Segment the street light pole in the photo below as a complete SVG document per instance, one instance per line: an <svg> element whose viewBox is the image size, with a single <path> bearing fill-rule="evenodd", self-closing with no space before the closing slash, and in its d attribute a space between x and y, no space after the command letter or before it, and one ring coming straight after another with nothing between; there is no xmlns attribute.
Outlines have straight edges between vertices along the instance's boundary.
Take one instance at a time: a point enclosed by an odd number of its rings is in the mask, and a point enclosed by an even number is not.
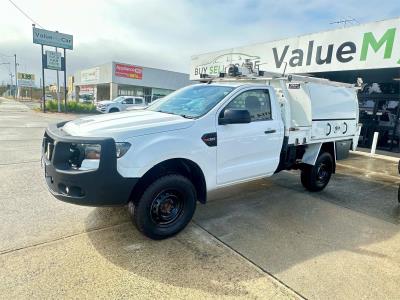
<svg viewBox="0 0 400 300"><path fill-rule="evenodd" d="M17 78L17 58L16 54L14 54L14 58L15 74L15 91L14 98L17 98L18 89Z"/></svg>
<svg viewBox="0 0 400 300"><path fill-rule="evenodd" d="M13 80L13 76L14 76L10 71L9 76L10 74L10 88L11 86L10 90L11 88L10 95L10 97L12 93L12 89L14 85Z"/></svg>

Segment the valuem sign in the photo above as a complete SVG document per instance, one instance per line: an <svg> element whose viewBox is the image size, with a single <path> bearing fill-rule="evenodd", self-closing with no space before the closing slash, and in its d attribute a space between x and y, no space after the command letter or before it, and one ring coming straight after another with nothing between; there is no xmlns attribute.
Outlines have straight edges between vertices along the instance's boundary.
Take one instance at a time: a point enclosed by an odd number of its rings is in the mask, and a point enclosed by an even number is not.
<svg viewBox="0 0 400 300"><path fill-rule="evenodd" d="M200 74L217 75L224 70L230 64L241 65L247 61L251 63L255 69L277 72L283 72L284 68L289 73L307 73L381 68L400 68L400 18L392 19L314 34L306 35L294 38L253 45L193 56L192 59L190 79L200 79Z"/></svg>

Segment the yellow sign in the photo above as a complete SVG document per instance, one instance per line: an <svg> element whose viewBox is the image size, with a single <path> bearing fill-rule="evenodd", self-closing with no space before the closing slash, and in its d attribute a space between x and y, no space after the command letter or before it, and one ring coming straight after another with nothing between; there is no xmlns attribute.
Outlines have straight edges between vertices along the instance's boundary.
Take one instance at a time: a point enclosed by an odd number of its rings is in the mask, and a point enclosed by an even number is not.
<svg viewBox="0 0 400 300"><path fill-rule="evenodd" d="M27 87L33 87L35 84L35 76L34 74L24 73L17 73L18 82L18 86Z"/></svg>

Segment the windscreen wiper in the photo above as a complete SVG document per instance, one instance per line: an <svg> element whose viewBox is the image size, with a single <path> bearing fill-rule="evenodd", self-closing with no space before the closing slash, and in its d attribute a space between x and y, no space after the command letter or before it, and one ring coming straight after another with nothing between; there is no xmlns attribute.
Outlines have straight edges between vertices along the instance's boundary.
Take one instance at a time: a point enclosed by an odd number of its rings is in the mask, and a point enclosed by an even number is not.
<svg viewBox="0 0 400 300"><path fill-rule="evenodd" d="M184 115L179 115L181 116L188 119L195 119L196 117L188 115L182 114Z"/></svg>

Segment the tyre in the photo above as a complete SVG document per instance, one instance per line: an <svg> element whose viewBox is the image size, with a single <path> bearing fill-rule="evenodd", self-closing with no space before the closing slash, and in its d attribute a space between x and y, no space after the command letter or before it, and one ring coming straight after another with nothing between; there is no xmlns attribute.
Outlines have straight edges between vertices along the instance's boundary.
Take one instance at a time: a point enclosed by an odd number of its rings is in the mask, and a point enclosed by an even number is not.
<svg viewBox="0 0 400 300"><path fill-rule="evenodd" d="M314 192L320 191L324 189L329 182L330 179L333 172L333 159L330 153L326 152L320 154L314 166L308 165L304 165L301 172L301 182L304 187L308 190Z"/></svg>
<svg viewBox="0 0 400 300"><path fill-rule="evenodd" d="M119 109L117 108L111 108L109 111L109 113L112 113L119 112Z"/></svg>
<svg viewBox="0 0 400 300"><path fill-rule="evenodd" d="M398 203L400 203L400 186L399 184L398 193Z"/></svg>
<svg viewBox="0 0 400 300"><path fill-rule="evenodd" d="M156 180L148 186L139 200L134 206L130 203L129 209L132 220L136 226L143 234L152 239L158 240L167 238L176 234L186 227L192 218L196 207L196 192L195 188L189 179L181 175L175 174L164 176Z"/></svg>

